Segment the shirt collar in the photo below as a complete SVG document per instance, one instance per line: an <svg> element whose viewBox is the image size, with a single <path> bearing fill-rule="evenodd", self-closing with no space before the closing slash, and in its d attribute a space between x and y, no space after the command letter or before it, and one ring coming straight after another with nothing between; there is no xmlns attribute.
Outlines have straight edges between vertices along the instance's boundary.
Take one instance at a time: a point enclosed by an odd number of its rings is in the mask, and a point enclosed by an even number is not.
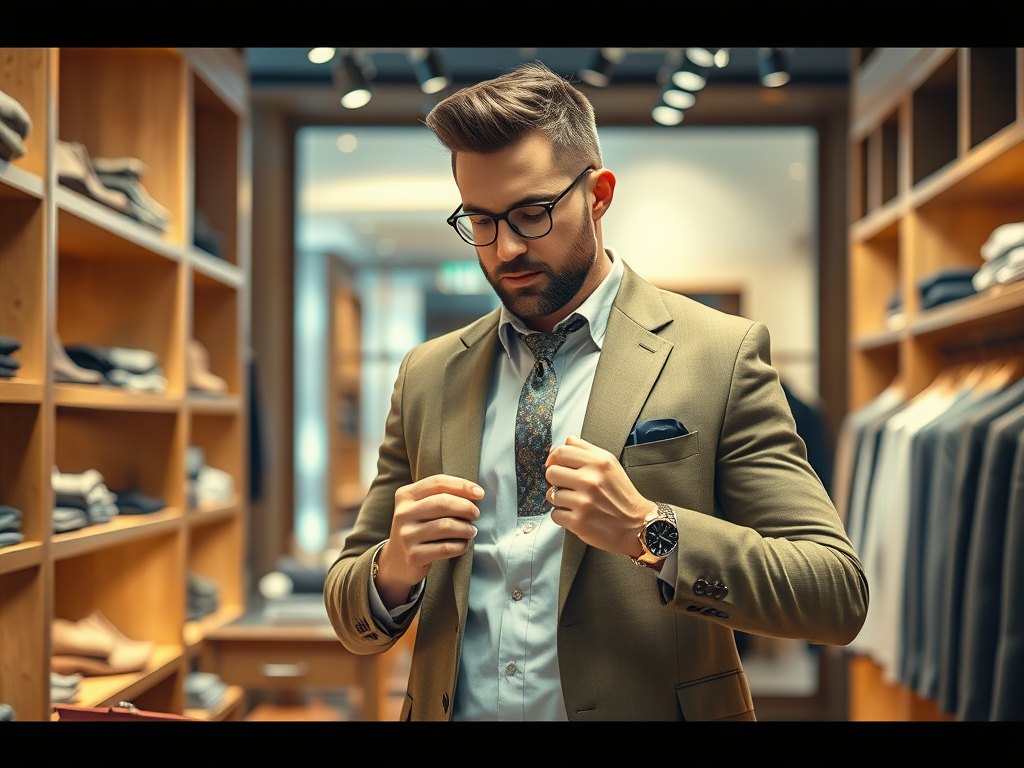
<svg viewBox="0 0 1024 768"><path fill-rule="evenodd" d="M606 333L609 315L623 275L623 263L613 249L607 247L605 250L612 262L612 269L601 283L575 312L556 326L560 326L576 315L584 317L588 322L586 327L592 339L600 350L603 346L603 341ZM499 337L507 356L511 356L512 338L517 331L526 335L537 332L528 328L520 318L510 312L503 303L500 308L499 329Z"/></svg>

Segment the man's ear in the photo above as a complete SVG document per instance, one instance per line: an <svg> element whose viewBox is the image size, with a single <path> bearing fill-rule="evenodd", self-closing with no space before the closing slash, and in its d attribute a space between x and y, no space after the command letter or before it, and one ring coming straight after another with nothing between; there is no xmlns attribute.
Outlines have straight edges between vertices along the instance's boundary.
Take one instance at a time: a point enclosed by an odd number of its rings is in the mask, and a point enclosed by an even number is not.
<svg viewBox="0 0 1024 768"><path fill-rule="evenodd" d="M616 180L614 174L606 168L601 168L593 174L593 190L594 200L592 208L593 221L597 221L604 216L611 204L613 197Z"/></svg>

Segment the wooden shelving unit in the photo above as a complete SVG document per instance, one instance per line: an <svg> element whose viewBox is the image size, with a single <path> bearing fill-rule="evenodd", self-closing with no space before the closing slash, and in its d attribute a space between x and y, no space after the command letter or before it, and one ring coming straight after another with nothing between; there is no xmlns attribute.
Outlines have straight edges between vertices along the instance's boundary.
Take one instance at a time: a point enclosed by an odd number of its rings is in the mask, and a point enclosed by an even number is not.
<svg viewBox="0 0 1024 768"><path fill-rule="evenodd" d="M18 376L0 381L0 502L21 509L25 543L0 549L0 700L13 706L19 720L52 720L49 687L52 619L78 620L99 609L127 637L154 642L156 651L140 673L86 678L80 686L79 705L94 706L130 701L142 709L182 714L189 655L200 650L208 632L242 614L244 557L248 510L247 451L251 176L248 78L243 57L236 49L106 49L0 48L0 88L24 106L33 121L25 156L0 167L0 333L20 341ZM171 214L167 232L158 231L57 183L56 141L82 142L92 158L134 157L145 163L144 189ZM54 383L54 336L64 343L145 349L158 354L168 385L163 394L133 392L113 387ZM165 501L164 510L148 515L116 516L108 523L54 535L50 475L53 466L66 473L100 470L109 489L134 488ZM188 509L185 456L190 445L202 445L209 464L232 474L238 494L230 503L195 511ZM189 393L185 348L192 337L209 349L211 371L229 382L229 395L218 399ZM207 621L187 623L187 574L193 571L218 583L222 608ZM222 252L212 256L193 245L197 208L222 236ZM229 717L244 697L234 690L213 719Z"/></svg>
<svg viewBox="0 0 1024 768"><path fill-rule="evenodd" d="M857 409L869 402L898 377L910 397L922 391L967 348L999 354L995 343L1020 334L1024 324L1024 283L993 287L969 298L921 311L916 282L945 267L979 268L983 262L979 249L998 225L1024 221L1024 48L878 49L861 62L855 53L851 92L850 177L850 409ZM850 718L856 720L951 720L935 704L902 687L885 683L879 666L866 656L850 657ZM898 288L903 293L904 327L886 328L887 301Z"/></svg>

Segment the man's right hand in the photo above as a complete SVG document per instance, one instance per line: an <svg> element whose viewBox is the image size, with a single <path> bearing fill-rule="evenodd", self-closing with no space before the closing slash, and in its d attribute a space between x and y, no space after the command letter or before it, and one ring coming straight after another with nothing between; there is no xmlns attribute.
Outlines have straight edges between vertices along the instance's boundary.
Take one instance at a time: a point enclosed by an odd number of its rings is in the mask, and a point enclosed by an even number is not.
<svg viewBox="0 0 1024 768"><path fill-rule="evenodd" d="M433 562L460 556L468 551L470 542L478 531L471 521L476 520L480 513L475 503L484 497L484 491L480 486L458 477L437 474L399 488L395 495L395 510L389 539L379 556L376 588L386 608L390 610L407 602L410 591L425 578Z"/></svg>

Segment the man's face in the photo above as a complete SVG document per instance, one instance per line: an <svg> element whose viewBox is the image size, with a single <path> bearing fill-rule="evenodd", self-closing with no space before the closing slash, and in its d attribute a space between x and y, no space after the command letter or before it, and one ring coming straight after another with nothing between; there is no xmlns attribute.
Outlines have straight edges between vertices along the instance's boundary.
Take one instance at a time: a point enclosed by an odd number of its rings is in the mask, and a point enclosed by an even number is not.
<svg viewBox="0 0 1024 768"><path fill-rule="evenodd" d="M560 321L579 305L590 291L580 294L593 270L597 253L597 245L586 192L588 178L586 174L558 203L552 211L552 230L539 239L524 238L511 230L505 221L499 222L497 240L490 245L476 248L479 262L486 277L505 306L529 324L540 329ZM457 179L466 211L498 214L523 203L552 201L583 168L568 173L555 165L549 140L541 134L533 134L511 147L490 155L460 153L457 158Z"/></svg>

